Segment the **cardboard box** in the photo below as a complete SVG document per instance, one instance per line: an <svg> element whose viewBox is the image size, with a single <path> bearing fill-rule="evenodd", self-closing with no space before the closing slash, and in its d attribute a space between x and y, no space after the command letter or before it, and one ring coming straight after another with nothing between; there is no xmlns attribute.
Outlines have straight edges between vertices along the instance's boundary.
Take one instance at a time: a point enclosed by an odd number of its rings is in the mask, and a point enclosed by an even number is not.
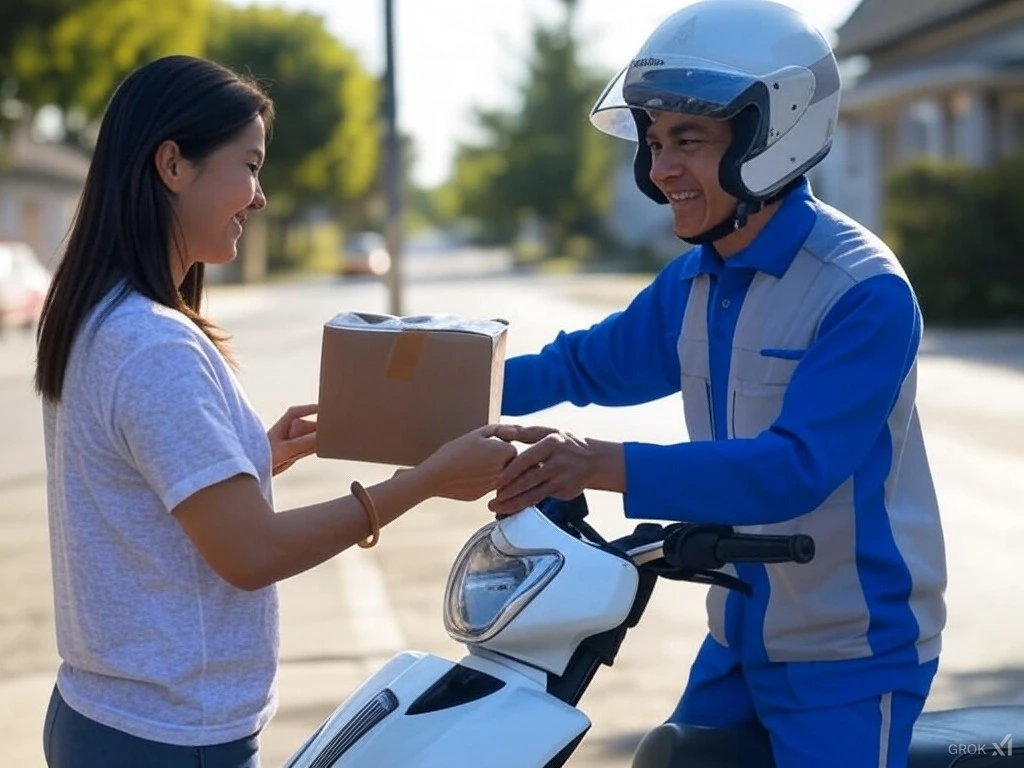
<svg viewBox="0 0 1024 768"><path fill-rule="evenodd" d="M341 313L324 325L320 371L317 452L320 457L409 466L419 463L447 441L499 419L503 381L507 322L499 320L474 320L451 315L396 316L360 313Z"/></svg>

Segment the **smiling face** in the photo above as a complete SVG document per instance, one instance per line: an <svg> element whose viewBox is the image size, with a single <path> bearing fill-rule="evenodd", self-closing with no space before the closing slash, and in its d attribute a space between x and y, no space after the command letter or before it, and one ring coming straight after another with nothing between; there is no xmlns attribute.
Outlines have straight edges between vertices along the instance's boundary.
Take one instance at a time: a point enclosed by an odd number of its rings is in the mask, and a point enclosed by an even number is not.
<svg viewBox="0 0 1024 768"><path fill-rule="evenodd" d="M652 121L646 132L646 141L651 153L651 180L667 198L673 213L675 234L683 238L694 237L717 225L731 215L738 202L721 188L719 181L719 166L732 138L730 124L726 121L669 112L655 112L651 114Z"/></svg>
<svg viewBox="0 0 1024 768"><path fill-rule="evenodd" d="M265 127L262 118L257 117L230 141L216 149L201 161L193 162L183 157L175 142L164 142L157 151L156 162L162 179L171 192L180 237L173 239L171 250L172 271L178 284L193 263L225 264L237 258L237 240L242 235L247 213L264 208L267 201L257 178L265 154Z"/></svg>

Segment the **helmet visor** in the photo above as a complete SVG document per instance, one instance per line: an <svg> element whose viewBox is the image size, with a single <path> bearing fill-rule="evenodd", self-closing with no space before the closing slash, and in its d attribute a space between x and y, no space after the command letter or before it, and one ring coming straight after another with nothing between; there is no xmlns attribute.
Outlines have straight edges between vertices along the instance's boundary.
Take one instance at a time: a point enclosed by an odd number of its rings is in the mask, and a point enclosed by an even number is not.
<svg viewBox="0 0 1024 768"><path fill-rule="evenodd" d="M767 94L760 79L745 73L729 70L708 61L686 57L665 57L638 58L612 79L591 111L590 120L597 129L614 136L634 141L638 140L636 124L629 109L641 109L651 112L665 111L719 119L729 119L747 105L767 100Z"/></svg>

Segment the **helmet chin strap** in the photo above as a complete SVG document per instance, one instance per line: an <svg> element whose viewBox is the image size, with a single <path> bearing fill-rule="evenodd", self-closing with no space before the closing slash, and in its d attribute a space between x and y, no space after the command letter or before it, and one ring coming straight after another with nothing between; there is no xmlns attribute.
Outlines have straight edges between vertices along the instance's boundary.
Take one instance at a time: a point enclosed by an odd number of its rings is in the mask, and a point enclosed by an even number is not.
<svg viewBox="0 0 1024 768"><path fill-rule="evenodd" d="M682 240L692 245L700 245L713 243L746 226L750 216L760 211L765 205L764 201L749 202L745 201L740 201L732 212L723 221L699 234L689 237L677 236Z"/></svg>

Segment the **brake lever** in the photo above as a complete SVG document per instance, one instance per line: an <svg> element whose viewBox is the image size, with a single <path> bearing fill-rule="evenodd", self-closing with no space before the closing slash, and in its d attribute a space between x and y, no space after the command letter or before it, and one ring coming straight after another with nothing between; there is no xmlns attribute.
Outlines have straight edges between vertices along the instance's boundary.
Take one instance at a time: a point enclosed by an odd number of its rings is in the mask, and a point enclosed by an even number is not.
<svg viewBox="0 0 1024 768"><path fill-rule="evenodd" d="M681 569L668 563L664 558L664 541L657 541L627 549L625 554L636 566L661 578L672 580L706 584L739 591L748 597L752 595L752 588L749 583L727 573L710 569Z"/></svg>
<svg viewBox="0 0 1024 768"><path fill-rule="evenodd" d="M707 570L682 570L668 565L662 566L656 565L644 566L661 578L671 580L705 584L738 591L748 597L752 596L752 587L749 583L730 574L719 571Z"/></svg>

